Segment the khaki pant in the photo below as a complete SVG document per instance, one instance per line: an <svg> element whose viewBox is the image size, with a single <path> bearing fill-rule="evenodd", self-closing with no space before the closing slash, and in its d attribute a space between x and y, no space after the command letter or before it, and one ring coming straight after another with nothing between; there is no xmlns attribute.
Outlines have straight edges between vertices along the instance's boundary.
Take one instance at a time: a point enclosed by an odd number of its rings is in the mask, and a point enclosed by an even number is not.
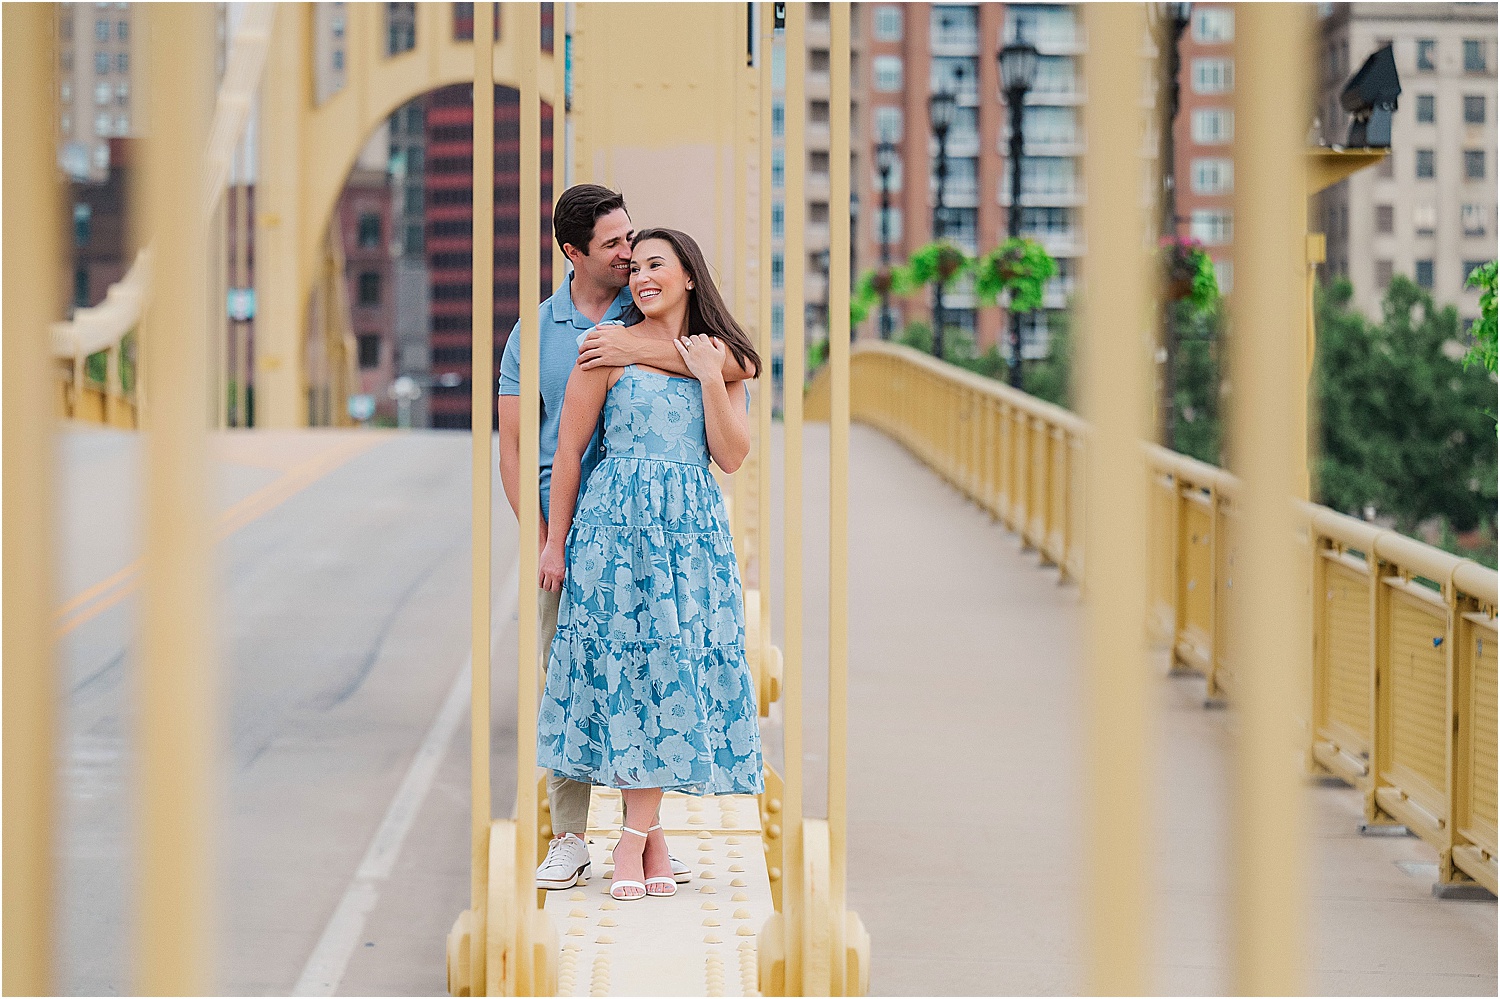
<svg viewBox="0 0 1500 999"><path fill-rule="evenodd" d="M591 795L591 785L548 773L548 791L551 813L551 825L554 836L569 832L586 839L588 815ZM561 592L539 590L538 661L540 682L544 687L550 650L556 631Z"/></svg>

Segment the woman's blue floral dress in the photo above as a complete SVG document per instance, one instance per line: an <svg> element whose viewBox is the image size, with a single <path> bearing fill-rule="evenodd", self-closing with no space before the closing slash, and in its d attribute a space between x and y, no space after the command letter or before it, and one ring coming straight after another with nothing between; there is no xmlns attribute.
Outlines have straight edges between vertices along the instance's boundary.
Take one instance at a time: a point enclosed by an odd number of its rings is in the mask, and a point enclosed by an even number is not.
<svg viewBox="0 0 1500 999"><path fill-rule="evenodd" d="M584 487L567 541L566 574L538 722L538 764L573 780L618 788L658 787L698 794L757 794L763 789L762 760L754 690L745 657L742 589L722 495L710 471L700 382L630 367L626 367L604 401L604 456Z"/></svg>

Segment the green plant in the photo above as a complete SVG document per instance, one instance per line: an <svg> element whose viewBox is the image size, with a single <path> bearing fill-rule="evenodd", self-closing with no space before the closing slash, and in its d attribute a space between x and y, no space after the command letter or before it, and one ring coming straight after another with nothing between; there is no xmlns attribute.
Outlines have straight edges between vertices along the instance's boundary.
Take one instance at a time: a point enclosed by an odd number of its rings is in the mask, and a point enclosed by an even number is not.
<svg viewBox="0 0 1500 999"><path fill-rule="evenodd" d="M1478 288L1481 292L1480 303L1480 316L1470 329L1475 341L1462 361L1465 369L1477 363L1494 374L1497 370L1497 261L1492 261L1473 270L1466 281L1466 287Z"/></svg>
<svg viewBox="0 0 1500 999"><path fill-rule="evenodd" d="M1216 273L1211 258L1198 241L1191 237L1166 236L1159 243L1161 250L1160 259L1169 298L1175 301L1186 300L1195 312L1202 312L1215 307L1219 297Z"/></svg>
<svg viewBox="0 0 1500 999"><path fill-rule="evenodd" d="M932 334L931 327L926 323L919 320L914 320L907 323L897 339L897 342L930 355L932 348Z"/></svg>
<svg viewBox="0 0 1500 999"><path fill-rule="evenodd" d="M892 270L893 292L899 294L908 294L927 285L940 282L946 289L955 279L972 269L973 261L958 247L947 239L929 242L912 253L905 265Z"/></svg>
<svg viewBox="0 0 1500 999"><path fill-rule="evenodd" d="M1030 312L1042 306L1044 283L1057 273L1056 262L1038 242L1024 237L1012 237L974 263L976 296L983 305L994 305L1002 291L1009 294L1008 310L1014 313Z"/></svg>

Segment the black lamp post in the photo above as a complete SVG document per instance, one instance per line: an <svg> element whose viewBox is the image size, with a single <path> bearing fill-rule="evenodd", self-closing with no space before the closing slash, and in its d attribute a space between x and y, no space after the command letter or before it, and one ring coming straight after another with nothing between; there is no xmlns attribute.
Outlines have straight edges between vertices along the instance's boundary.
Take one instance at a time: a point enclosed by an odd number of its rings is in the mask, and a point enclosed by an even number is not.
<svg viewBox="0 0 1500 999"><path fill-rule="evenodd" d="M882 271L880 326L880 338L889 340L893 331L893 320L889 304L889 273L891 236L890 227L890 177L898 161L898 151L890 141L881 141L876 150L876 165L880 177L881 199L880 232L880 259Z"/></svg>
<svg viewBox="0 0 1500 999"><path fill-rule="evenodd" d="M1163 116L1159 139L1159 157L1162 181L1161 200L1162 234L1175 237L1178 231L1178 222L1175 186L1175 122L1180 109L1180 39L1190 20L1192 3L1186 2L1166 2L1157 6L1159 35L1158 46L1164 57L1159 61L1162 70ZM1162 388L1159 406L1161 443L1171 450L1175 442L1175 379L1177 344L1173 301L1164 300L1162 316Z"/></svg>
<svg viewBox="0 0 1500 999"><path fill-rule="evenodd" d="M932 129L937 140L936 182L937 186L932 228L934 239L942 239L945 235L946 210L944 203L947 172L946 139L954 117L956 102L954 94L947 91L939 91L929 97L929 112ZM943 296L943 280L940 275L934 284L932 347L933 356L941 359L943 355L944 327L946 319Z"/></svg>
<svg viewBox="0 0 1500 999"><path fill-rule="evenodd" d="M1034 82L1039 53L1034 46L1024 41L1018 29L1016 40L1002 48L997 54L1002 91L1009 113L1010 202L1007 220L1007 234L1013 238L1020 235L1022 214L1021 197L1023 147L1023 119L1024 99ZM1012 309L1010 319L1010 346L1009 383L1018 389L1021 385L1021 321L1019 313Z"/></svg>

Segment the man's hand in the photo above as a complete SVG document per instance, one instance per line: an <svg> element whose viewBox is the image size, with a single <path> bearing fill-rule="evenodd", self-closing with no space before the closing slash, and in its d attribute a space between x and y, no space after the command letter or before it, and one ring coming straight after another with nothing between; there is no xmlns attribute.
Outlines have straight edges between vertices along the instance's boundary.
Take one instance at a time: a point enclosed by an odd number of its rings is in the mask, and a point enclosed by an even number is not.
<svg viewBox="0 0 1500 999"><path fill-rule="evenodd" d="M599 325L590 330L579 348L579 366L584 369L599 367L623 367L643 360L639 350L642 338L626 331L624 326L612 322Z"/></svg>

